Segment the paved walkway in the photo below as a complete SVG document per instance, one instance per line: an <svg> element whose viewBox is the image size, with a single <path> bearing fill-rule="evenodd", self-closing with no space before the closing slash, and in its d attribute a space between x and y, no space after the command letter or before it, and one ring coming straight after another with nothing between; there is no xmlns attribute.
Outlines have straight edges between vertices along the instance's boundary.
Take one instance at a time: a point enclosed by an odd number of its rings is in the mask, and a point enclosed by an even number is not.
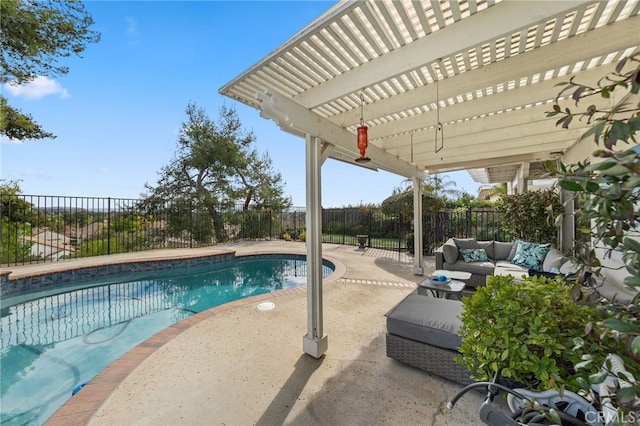
<svg viewBox="0 0 640 426"><path fill-rule="evenodd" d="M385 313L413 289L421 278L412 274L412 257L388 251L324 244L322 256L336 263L336 271L324 285L324 332L328 335L329 349L323 358L316 360L302 353L302 339L306 331L306 288L302 287L230 303L190 317L150 338L112 364L65 404L49 421L49 425L212 425L272 425L291 424L320 425L460 425L483 424L477 419L482 396L475 392L467 394L451 412L446 409L446 403L459 390L460 386L386 358L384 345ZM214 250L233 250L239 255L266 252L305 253L304 243L278 242L246 242L218 247ZM186 256L208 249L143 252L134 255L148 259L163 256ZM276 304L272 311L260 311L256 306L267 300ZM29 273L29 268L46 268L46 266L13 268L16 275ZM434 269L433 258L425 257L428 272Z"/></svg>

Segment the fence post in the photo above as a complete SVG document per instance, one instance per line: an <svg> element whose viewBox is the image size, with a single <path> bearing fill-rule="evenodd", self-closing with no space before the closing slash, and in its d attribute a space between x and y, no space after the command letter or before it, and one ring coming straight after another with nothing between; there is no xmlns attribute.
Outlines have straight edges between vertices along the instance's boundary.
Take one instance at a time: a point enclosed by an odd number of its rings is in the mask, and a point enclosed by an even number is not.
<svg viewBox="0 0 640 426"><path fill-rule="evenodd" d="M294 217L293 230L294 234L297 230L297 212L294 212Z"/></svg>
<svg viewBox="0 0 640 426"><path fill-rule="evenodd" d="M469 238L471 237L471 232L472 224L471 220L472 212L469 208L466 212L465 225L466 225L465 229L466 237Z"/></svg>
<svg viewBox="0 0 640 426"><path fill-rule="evenodd" d="M403 223L403 219L402 214L398 215L397 227L398 245L398 253L400 257L400 253L402 246L402 235L401 228L402 228L401 224Z"/></svg>
<svg viewBox="0 0 640 426"><path fill-rule="evenodd" d="M192 199L190 199L188 204L189 212L190 227L189 238L189 247L193 249L193 235L195 230L194 229L194 221L192 203Z"/></svg>
<svg viewBox="0 0 640 426"><path fill-rule="evenodd" d="M371 210L369 210L369 224L368 228L369 228L367 233L368 237L368 247L372 248L371 247L371 241L373 216L373 211Z"/></svg>
<svg viewBox="0 0 640 426"><path fill-rule="evenodd" d="M111 254L110 245L111 247L111 229L110 225L111 221L111 197L108 197L108 201L107 220L107 254Z"/></svg>

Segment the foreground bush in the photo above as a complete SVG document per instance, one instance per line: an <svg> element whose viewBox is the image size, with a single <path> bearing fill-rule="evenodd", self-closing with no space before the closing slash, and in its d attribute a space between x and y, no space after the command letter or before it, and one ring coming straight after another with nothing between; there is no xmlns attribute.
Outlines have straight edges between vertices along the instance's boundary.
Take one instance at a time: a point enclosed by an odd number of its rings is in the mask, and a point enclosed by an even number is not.
<svg viewBox="0 0 640 426"><path fill-rule="evenodd" d="M523 384L531 390L557 389L560 385L569 384L569 388L574 387L576 377L574 367L581 359L573 350L575 336L585 336L585 324L596 320L596 313L593 308L575 303L572 298L570 285L562 281L541 277L528 277L522 282L515 281L513 277L493 276L488 279L486 287L480 287L472 297L463 299L464 311L461 318L463 325L459 332L463 340L457 360L471 372L478 381L491 380L495 372ZM584 337L585 345L595 345L595 340ZM593 366L602 365L603 358Z"/></svg>

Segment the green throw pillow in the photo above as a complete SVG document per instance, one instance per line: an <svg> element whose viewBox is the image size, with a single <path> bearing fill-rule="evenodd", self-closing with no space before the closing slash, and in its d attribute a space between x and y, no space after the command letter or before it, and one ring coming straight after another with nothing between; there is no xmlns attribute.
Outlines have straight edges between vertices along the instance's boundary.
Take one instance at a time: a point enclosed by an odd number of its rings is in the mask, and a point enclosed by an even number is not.
<svg viewBox="0 0 640 426"><path fill-rule="evenodd" d="M487 254L485 249L461 249L460 252L464 262L470 263L471 262L484 262L489 261Z"/></svg>
<svg viewBox="0 0 640 426"><path fill-rule="evenodd" d="M543 267L543 263L546 256L550 249L550 244L541 244L519 241L515 255L511 262L512 264L524 267L538 271L542 271Z"/></svg>

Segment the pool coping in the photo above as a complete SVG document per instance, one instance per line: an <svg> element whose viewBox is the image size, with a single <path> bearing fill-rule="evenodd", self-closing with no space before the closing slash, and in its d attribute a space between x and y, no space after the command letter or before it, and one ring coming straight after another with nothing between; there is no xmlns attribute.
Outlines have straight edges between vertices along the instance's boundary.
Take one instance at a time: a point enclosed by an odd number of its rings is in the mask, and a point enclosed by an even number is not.
<svg viewBox="0 0 640 426"><path fill-rule="evenodd" d="M145 272L178 268L208 265L232 259L236 256L236 251L227 249L213 249L199 250L187 251L181 251L172 256L166 254L166 251L150 251L142 252L136 257L136 253L118 254L106 256L100 256L63 261L21 266L16 271L5 268L0 272L0 297L4 298L18 295L27 291L31 291L68 283L78 280L95 279L125 273Z"/></svg>
<svg viewBox="0 0 640 426"><path fill-rule="evenodd" d="M103 370L74 395L63 404L44 424L50 426L63 425L67 426L86 425L102 405L125 379L141 364L157 350L186 330L211 318L239 307L255 304L279 297L306 293L307 284L294 288L286 289L238 300L214 307L184 319L164 329L148 338L117 359ZM322 255L323 261L329 261L335 266L334 272L323 280L323 284L327 284L337 281L347 273L347 267L345 263L331 256ZM292 255L299 256L302 252L294 250L281 252L265 251L259 251L237 255L235 251L230 250L218 255L225 255L230 251L238 258L251 256L280 255ZM166 255L168 261L176 257Z"/></svg>

